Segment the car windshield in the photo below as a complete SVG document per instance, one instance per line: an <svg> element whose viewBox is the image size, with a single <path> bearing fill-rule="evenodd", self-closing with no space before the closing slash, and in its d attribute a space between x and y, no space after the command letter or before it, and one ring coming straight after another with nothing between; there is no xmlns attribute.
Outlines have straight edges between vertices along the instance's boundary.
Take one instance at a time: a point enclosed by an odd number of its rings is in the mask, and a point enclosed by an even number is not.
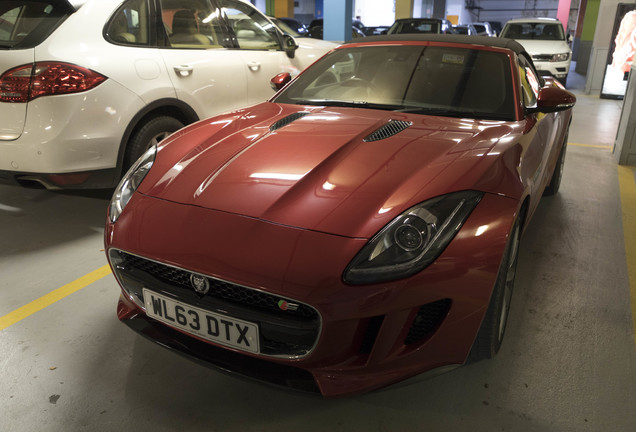
<svg viewBox="0 0 636 432"><path fill-rule="evenodd" d="M529 22L527 23L509 23L504 29L501 36L507 38L519 40L565 40L565 38L562 26L558 23L545 23L539 22L535 23Z"/></svg>
<svg viewBox="0 0 636 432"><path fill-rule="evenodd" d="M356 47L336 50L319 61L303 73L275 98L275 102L305 105L340 106L388 110L446 116L501 120L514 120L514 102L509 57L504 53L487 50L440 46L407 46L385 45Z"/></svg>
<svg viewBox="0 0 636 432"><path fill-rule="evenodd" d="M45 40L61 21L74 12L68 3L60 1L37 1L15 0L2 0L0 4L0 49L20 49L33 48Z"/></svg>

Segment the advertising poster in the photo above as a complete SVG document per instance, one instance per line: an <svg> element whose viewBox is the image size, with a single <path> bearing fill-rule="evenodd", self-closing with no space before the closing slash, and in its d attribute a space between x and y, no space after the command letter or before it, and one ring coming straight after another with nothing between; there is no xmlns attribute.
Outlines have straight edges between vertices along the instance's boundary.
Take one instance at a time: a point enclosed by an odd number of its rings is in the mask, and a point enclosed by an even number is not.
<svg viewBox="0 0 636 432"><path fill-rule="evenodd" d="M621 3L618 6L611 41L601 95L602 98L614 99L623 99L625 94L628 78L636 48L636 4L632 3L629 4Z"/></svg>

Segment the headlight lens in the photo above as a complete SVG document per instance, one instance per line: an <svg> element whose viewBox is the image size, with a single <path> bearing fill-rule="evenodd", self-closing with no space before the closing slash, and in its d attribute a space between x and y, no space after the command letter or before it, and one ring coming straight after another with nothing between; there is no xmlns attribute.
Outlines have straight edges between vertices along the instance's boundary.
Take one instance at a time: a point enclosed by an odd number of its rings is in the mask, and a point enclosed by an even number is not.
<svg viewBox="0 0 636 432"><path fill-rule="evenodd" d="M383 282L407 277L422 270L436 259L451 241L482 197L483 193L472 191L463 191L431 199L415 206L400 215L373 237L351 262L344 273L344 282L351 284L363 284Z"/></svg>
<svg viewBox="0 0 636 432"><path fill-rule="evenodd" d="M558 62L567 61L569 58L570 54L568 53L562 53L560 54L554 54L552 57L552 62Z"/></svg>
<svg viewBox="0 0 636 432"><path fill-rule="evenodd" d="M157 150L156 146L151 146L135 163L124 176L116 188L110 203L109 210L109 220L113 224L118 218L134 193L141 183L151 168L155 160Z"/></svg>

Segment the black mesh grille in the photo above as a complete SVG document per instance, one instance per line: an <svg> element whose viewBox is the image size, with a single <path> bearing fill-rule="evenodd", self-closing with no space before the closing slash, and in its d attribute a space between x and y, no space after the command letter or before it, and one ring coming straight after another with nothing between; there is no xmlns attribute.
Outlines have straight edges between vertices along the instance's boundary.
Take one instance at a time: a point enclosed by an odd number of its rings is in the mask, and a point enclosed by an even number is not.
<svg viewBox="0 0 636 432"><path fill-rule="evenodd" d="M109 255L118 279L128 294L140 305L144 304L143 289L148 288L161 294L170 296L184 303L251 322L259 326L261 354L286 357L301 357L306 355L313 349L321 329L321 320L317 311L311 306L277 296L206 276L210 286L209 292L204 295L196 294L190 280L192 272L160 263L111 248Z"/></svg>
<svg viewBox="0 0 636 432"><path fill-rule="evenodd" d="M283 127L311 113L309 112L298 112L287 116L279 120L270 126L270 131L274 131Z"/></svg>
<svg viewBox="0 0 636 432"><path fill-rule="evenodd" d="M390 120L389 122L365 138L363 142L370 142L385 139L398 133L412 125L411 122L396 120Z"/></svg>
<svg viewBox="0 0 636 432"><path fill-rule="evenodd" d="M449 311L451 303L451 299L444 299L432 303L426 304L420 307L414 319L408 334L404 342L407 345L425 340L430 335L437 329Z"/></svg>
<svg viewBox="0 0 636 432"><path fill-rule="evenodd" d="M289 316L295 316L313 319L317 318L317 313L313 308L300 304L296 310L281 310L278 304L282 299L294 304L293 301L223 281L209 277L210 291L207 295L245 306L248 306ZM192 290L190 279L191 272L162 264L133 255L121 253L125 255L126 265L135 267L163 281L188 290Z"/></svg>

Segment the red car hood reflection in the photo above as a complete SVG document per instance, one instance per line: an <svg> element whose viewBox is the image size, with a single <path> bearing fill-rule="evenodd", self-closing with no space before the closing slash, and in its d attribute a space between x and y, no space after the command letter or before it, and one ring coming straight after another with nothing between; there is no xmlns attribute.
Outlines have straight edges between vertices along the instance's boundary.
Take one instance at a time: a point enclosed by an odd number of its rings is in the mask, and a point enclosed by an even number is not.
<svg viewBox="0 0 636 432"><path fill-rule="evenodd" d="M264 103L245 111L201 122L178 133L159 152L154 166L140 189L142 193L162 199L270 221L274 223L345 236L368 238L405 209L428 198L465 188L474 189L492 161L484 157L502 136L510 136L514 129L513 123L425 116L378 110L324 107L308 107ZM380 140L367 142L365 138L392 120L403 120L414 124L396 134ZM298 112L309 113L273 131L269 127L278 121Z"/></svg>

